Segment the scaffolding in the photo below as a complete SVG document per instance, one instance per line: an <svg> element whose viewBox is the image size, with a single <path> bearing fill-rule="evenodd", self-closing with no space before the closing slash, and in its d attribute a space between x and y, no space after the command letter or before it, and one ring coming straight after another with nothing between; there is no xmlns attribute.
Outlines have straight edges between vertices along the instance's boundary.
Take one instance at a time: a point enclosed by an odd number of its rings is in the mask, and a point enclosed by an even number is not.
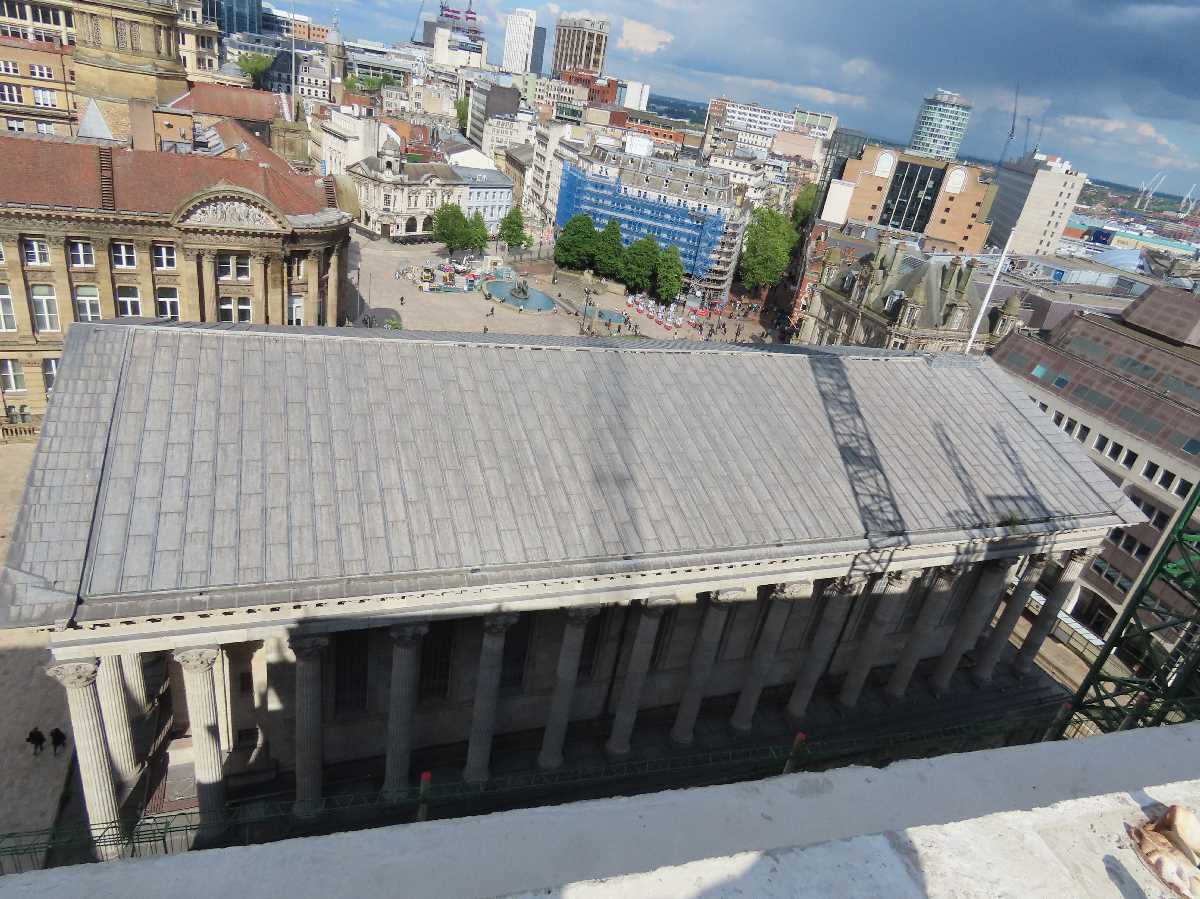
<svg viewBox="0 0 1200 899"><path fill-rule="evenodd" d="M1200 484L1193 487L1181 509L1164 533L1150 561L1137 579L1104 645L1071 702L1066 704L1045 736L1048 740L1192 721L1200 717L1200 681L1197 677L1197 666L1200 661L1200 530L1191 522L1200 501Z"/></svg>

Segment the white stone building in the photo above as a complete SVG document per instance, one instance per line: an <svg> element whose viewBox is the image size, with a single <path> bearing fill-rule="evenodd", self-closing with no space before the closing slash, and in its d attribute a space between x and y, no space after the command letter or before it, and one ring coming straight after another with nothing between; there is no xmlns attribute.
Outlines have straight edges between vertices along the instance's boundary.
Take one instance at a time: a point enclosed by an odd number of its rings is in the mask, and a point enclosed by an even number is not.
<svg viewBox="0 0 1200 899"><path fill-rule="evenodd" d="M469 219L476 213L480 214L488 228L489 235L495 235L503 218L512 207L513 191L513 179L495 169L483 169L455 166L453 170L455 175L467 185L467 200L463 211Z"/></svg>
<svg viewBox="0 0 1200 899"><path fill-rule="evenodd" d="M517 8L506 17L502 67L506 71L519 74L529 72L533 49L536 24L536 11L525 8Z"/></svg>
<svg viewBox="0 0 1200 899"><path fill-rule="evenodd" d="M1088 182L1086 174L1075 170L1068 160L1034 151L1023 159L1003 163L996 174L997 194L992 207L990 241L1001 248L1012 235L1011 253L1015 255L1053 255L1057 249L1083 186Z"/></svg>
<svg viewBox="0 0 1200 899"><path fill-rule="evenodd" d="M146 692L147 665L165 671L174 739L189 740L201 820L213 835L224 828L227 778L291 773L297 817L323 814L326 764L381 762L373 787L387 802L409 794L414 754L439 746L471 785L490 780L497 734L536 733L539 767L579 764L567 726L580 721L614 759L645 757L651 709L665 709L674 745L691 746L706 697L727 697L704 713L725 733L751 735L768 710L800 722L822 707L869 730L888 714L911 727L916 707L945 719L1025 688L1008 675L1009 636L1050 554L1066 554L1064 570L1011 663L1027 673L1093 548L1111 527L1146 517L987 359L717 347L615 347L604 342L404 334L386 331L271 331L257 327L100 322L74 325L0 583L0 627L50 626L51 673L66 689L87 817L97 831L117 819L120 798L145 765L132 727L159 697ZM704 385L708 416L660 400L664 367L684 383ZM798 414L778 415L778 389L793 399ZM803 465L772 448L804 447Z"/></svg>
<svg viewBox="0 0 1200 899"><path fill-rule="evenodd" d="M468 205L468 187L452 166L442 163L413 163L405 161L399 145L395 140L387 140L376 155L366 157L348 166L347 173L357 188L360 204L359 225L383 237L428 237L433 231L433 213L443 204L456 204L466 212Z"/></svg>
<svg viewBox="0 0 1200 899"><path fill-rule="evenodd" d="M533 142L536 130L536 125L531 112L523 111L516 115L502 114L487 119L483 127L481 152L491 159L509 147Z"/></svg>

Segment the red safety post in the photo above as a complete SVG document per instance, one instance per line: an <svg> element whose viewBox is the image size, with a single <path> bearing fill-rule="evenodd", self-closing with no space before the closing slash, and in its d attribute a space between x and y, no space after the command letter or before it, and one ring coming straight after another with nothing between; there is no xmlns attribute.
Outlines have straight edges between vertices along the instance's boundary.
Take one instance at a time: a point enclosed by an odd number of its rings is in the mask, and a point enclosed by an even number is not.
<svg viewBox="0 0 1200 899"><path fill-rule="evenodd" d="M428 810L428 798L432 780L432 774L429 770L421 773L419 789L419 804L416 819L418 821L423 821L427 820Z"/></svg>
<svg viewBox="0 0 1200 899"><path fill-rule="evenodd" d="M789 755L785 763L782 773L787 774L792 773L795 769L799 758L804 752L807 736L805 732L799 731L795 735Z"/></svg>

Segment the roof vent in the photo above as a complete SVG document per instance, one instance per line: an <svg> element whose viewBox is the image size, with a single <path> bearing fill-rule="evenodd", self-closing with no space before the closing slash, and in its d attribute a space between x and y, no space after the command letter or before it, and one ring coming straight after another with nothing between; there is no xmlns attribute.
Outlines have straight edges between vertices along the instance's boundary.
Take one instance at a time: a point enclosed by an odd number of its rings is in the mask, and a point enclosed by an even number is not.
<svg viewBox="0 0 1200 899"><path fill-rule="evenodd" d="M98 151L99 155L99 169L101 204L101 208L107 210L115 210L115 196L113 176L112 151L110 147L100 147Z"/></svg>

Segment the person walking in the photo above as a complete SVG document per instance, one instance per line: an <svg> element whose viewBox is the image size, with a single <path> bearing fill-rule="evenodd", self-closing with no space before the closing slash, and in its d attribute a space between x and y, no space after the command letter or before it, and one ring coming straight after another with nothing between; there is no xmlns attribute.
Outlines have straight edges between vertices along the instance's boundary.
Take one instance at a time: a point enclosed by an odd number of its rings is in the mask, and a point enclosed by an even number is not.
<svg viewBox="0 0 1200 899"><path fill-rule="evenodd" d="M50 737L54 756L58 756L60 750L65 748L67 740L66 734L59 727L54 727L50 733Z"/></svg>
<svg viewBox="0 0 1200 899"><path fill-rule="evenodd" d="M25 741L33 746L33 754L37 755L41 753L44 747L46 741L45 734L35 725L29 732Z"/></svg>

